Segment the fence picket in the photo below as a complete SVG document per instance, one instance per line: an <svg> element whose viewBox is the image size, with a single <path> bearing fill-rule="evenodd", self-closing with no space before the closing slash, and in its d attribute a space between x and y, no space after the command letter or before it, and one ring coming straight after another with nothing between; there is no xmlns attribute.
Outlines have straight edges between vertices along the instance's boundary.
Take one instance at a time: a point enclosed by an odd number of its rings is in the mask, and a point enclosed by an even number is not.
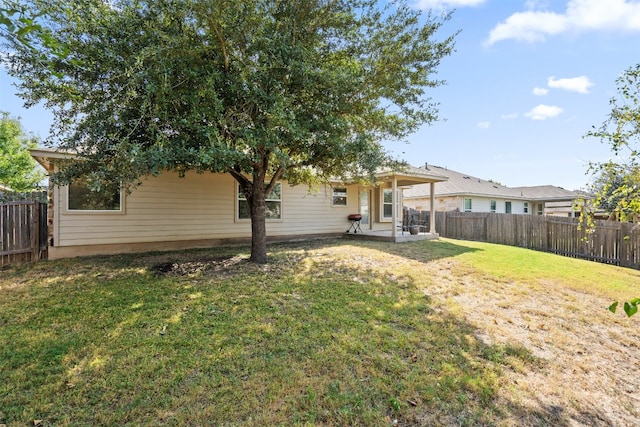
<svg viewBox="0 0 640 427"><path fill-rule="evenodd" d="M42 237L47 235L46 229L47 225L46 218L47 204L36 201L14 201L0 204L0 267L14 263L35 261L47 257L46 237L42 242Z"/></svg>

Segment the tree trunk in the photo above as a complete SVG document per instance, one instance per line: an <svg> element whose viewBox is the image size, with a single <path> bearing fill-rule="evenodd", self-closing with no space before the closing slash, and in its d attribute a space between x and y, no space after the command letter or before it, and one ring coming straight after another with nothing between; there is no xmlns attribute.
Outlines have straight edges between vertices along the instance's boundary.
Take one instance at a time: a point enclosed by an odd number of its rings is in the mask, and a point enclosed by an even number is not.
<svg viewBox="0 0 640 427"><path fill-rule="evenodd" d="M266 222L265 218L266 212L266 206L265 181L264 176L258 176L254 175L254 180L252 184L252 196L249 201L250 205L252 234L250 262L261 264L267 263L266 242Z"/></svg>

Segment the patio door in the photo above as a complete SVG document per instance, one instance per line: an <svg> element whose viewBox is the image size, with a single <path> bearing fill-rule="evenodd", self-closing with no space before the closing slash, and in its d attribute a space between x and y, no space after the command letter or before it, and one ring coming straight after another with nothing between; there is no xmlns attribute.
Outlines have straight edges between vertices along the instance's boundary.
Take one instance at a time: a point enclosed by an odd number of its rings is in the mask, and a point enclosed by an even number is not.
<svg viewBox="0 0 640 427"><path fill-rule="evenodd" d="M361 189L359 192L359 212L362 217L361 221L361 225L366 226L370 229L370 191L366 189Z"/></svg>

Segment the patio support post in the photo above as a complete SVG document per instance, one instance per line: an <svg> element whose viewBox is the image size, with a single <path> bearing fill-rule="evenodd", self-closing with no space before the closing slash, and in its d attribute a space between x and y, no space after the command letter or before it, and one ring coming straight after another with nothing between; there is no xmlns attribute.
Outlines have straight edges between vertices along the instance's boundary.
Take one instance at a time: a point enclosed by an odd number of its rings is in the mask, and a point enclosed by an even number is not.
<svg viewBox="0 0 640 427"><path fill-rule="evenodd" d="M395 242L397 231L397 210L396 206L398 202L396 192L397 194L397 177L394 174L392 184L392 228L391 235Z"/></svg>
<svg viewBox="0 0 640 427"><path fill-rule="evenodd" d="M435 182L431 182L430 185L430 214L429 229L429 233L434 234L435 234L436 230L435 229Z"/></svg>

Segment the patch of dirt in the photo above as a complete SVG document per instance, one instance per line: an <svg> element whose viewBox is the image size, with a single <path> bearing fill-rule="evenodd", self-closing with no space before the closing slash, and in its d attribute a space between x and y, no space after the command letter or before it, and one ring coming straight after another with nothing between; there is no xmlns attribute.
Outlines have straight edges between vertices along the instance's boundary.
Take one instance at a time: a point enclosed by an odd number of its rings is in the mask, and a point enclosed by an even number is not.
<svg viewBox="0 0 640 427"><path fill-rule="evenodd" d="M185 256L168 260L161 256L159 257L151 257L141 260L141 262L152 265L148 268L155 274L160 276L164 275L173 276L187 276L210 273L223 274L233 274L234 268L247 263L246 257L237 256L221 257L195 256L191 257Z"/></svg>
<svg viewBox="0 0 640 427"><path fill-rule="evenodd" d="M453 301L462 308L464 317L477 328L477 338L488 345L497 344L520 345L544 363L527 366L520 370L505 369L506 382L501 390L501 400L510 415L509 425L542 425L539 420L557 420L560 426L640 426L640 329L636 318L629 319L620 313L615 315L606 310L611 301L580 291L556 286L548 281L532 286L515 283L502 283L474 276L457 277L455 261L449 259L428 263L433 275L433 286L425 290L438 305Z"/></svg>

